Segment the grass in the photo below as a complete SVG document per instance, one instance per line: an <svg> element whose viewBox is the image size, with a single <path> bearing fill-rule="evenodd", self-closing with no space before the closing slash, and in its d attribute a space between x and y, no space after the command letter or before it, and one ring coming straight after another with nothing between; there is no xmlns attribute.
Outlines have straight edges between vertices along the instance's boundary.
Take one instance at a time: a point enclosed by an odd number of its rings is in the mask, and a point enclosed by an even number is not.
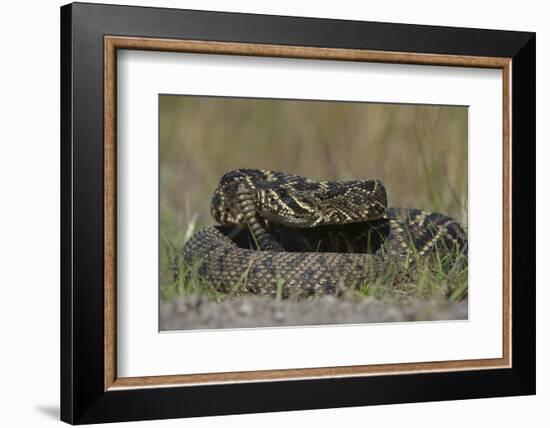
<svg viewBox="0 0 550 428"><path fill-rule="evenodd" d="M405 303L410 300L461 301L467 298L468 288L468 272L467 255L458 249L440 249L436 248L432 256L427 258L413 252L405 259L391 259L385 264L382 272L373 279L367 282L343 289L339 297L346 299L371 298L389 303ZM221 292L211 285L200 278L197 272L198 266L186 266L182 260L181 255L176 246L171 246L170 255L164 259L171 263L172 273L174 269L179 273L161 281L161 295L164 300L191 295L199 295L209 300L219 302L225 299L241 295L241 290L246 287L248 270L252 267L253 259L237 284L231 284L226 292ZM276 285L276 299L283 299L284 281L279 278ZM168 273L168 265L163 270Z"/></svg>
<svg viewBox="0 0 550 428"><path fill-rule="evenodd" d="M389 205L419 208L447 214L467 226L467 108L452 107L260 100L182 96L160 96L160 289L162 299L167 300L187 294L200 294L216 301L238 293L239 284L230 292L222 293L196 279L184 283L182 272L193 278L193 267L182 266L181 257L177 263L180 276L174 281L174 258L187 239L200 228L214 223L210 213L210 197L222 173L235 168L262 168L300 174L316 179L335 180L378 178L386 184ZM410 298L428 300L462 300L468 296L467 265L461 255L457 266L448 266L450 258L436 257L432 263L416 262L403 271L403 266L389 264L387 271L371 282L360 285L347 295L351 298L364 297L390 301L405 301ZM284 283L278 286L277 296L281 299Z"/></svg>

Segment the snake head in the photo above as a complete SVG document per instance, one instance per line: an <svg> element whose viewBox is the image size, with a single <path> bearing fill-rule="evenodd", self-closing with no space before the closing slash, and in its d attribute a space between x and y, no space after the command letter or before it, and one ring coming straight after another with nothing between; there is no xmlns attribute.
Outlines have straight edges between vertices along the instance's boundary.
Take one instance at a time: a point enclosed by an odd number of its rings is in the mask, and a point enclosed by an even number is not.
<svg viewBox="0 0 550 428"><path fill-rule="evenodd" d="M386 214L387 202L385 190L382 184L376 180L333 183L315 190L300 190L289 187L275 187L258 190L256 196L256 208L259 214L269 221L275 223L293 227L309 228L326 225L341 225L375 220L381 218Z"/></svg>

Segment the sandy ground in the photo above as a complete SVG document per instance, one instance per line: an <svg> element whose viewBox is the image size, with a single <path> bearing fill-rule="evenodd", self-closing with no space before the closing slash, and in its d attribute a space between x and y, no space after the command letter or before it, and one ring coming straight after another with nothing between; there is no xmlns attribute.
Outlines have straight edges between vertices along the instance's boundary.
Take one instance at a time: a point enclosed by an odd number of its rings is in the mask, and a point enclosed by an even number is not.
<svg viewBox="0 0 550 428"><path fill-rule="evenodd" d="M329 296L312 301L292 301L253 296L229 299L218 303L191 296L184 299L177 299L170 302L160 302L160 330L172 330L238 328L286 326L294 326L349 323L375 323L442 320L463 320L468 318L468 309L467 302L455 303L436 303L420 301L404 304L386 304L369 299L353 300L344 300Z"/></svg>

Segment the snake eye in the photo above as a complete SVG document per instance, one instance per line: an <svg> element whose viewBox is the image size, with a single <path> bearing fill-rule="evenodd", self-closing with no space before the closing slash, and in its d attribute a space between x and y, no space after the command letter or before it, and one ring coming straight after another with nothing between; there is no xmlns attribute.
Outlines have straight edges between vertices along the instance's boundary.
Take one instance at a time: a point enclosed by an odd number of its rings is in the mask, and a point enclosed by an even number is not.
<svg viewBox="0 0 550 428"><path fill-rule="evenodd" d="M286 189L282 188L276 191L276 193L280 198L284 198L288 197L288 191Z"/></svg>

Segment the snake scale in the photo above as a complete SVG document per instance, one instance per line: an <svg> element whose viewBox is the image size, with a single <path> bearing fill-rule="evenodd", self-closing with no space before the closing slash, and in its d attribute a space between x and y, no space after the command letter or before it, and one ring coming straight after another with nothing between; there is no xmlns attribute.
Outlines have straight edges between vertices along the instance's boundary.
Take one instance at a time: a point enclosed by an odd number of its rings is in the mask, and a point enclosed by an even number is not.
<svg viewBox="0 0 550 428"><path fill-rule="evenodd" d="M388 208L385 188L379 180L360 180L340 182L321 181L317 182L304 177L266 170L238 169L224 174L212 197L211 213L218 224L198 231L184 244L183 257L187 278L194 276L223 292L231 291L238 294L254 293L263 295L304 296L336 293L343 289L359 286L381 274L390 264L397 265L395 261L463 253L467 250L466 233L456 221L444 215L411 208Z"/></svg>

